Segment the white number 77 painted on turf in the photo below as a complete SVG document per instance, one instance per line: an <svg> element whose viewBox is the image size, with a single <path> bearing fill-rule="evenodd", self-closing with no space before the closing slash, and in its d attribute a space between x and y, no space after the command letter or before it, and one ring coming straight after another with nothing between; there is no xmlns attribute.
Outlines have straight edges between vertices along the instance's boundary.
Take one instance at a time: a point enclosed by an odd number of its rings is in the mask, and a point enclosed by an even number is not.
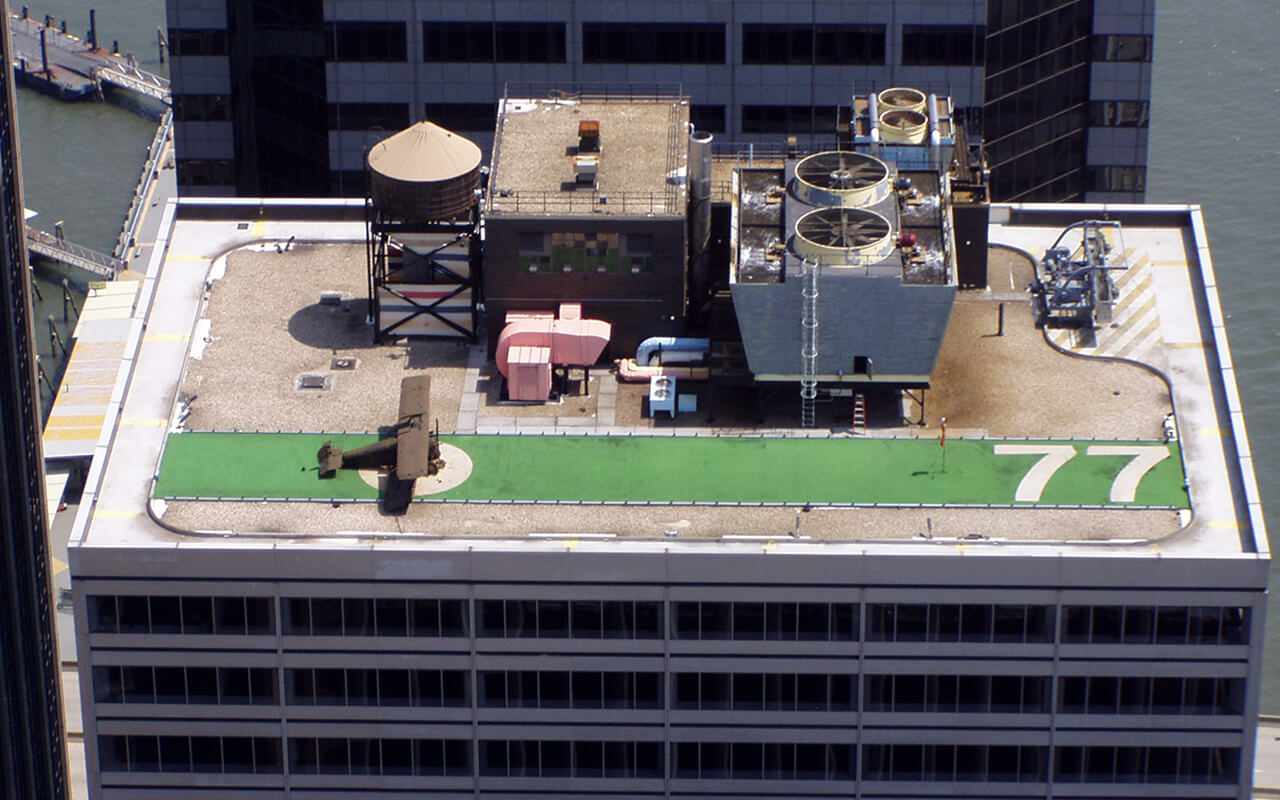
<svg viewBox="0 0 1280 800"><path fill-rule="evenodd" d="M1026 473L1016 489L1015 502L1039 502L1046 484L1058 470L1078 454L1075 446L1067 444L995 444L994 455L1038 455L1042 456ZM1158 445L1089 445L1086 450L1087 456L1126 456L1133 459L1120 470L1111 486L1110 503L1134 503L1138 486L1147 472L1171 454L1166 447Z"/></svg>

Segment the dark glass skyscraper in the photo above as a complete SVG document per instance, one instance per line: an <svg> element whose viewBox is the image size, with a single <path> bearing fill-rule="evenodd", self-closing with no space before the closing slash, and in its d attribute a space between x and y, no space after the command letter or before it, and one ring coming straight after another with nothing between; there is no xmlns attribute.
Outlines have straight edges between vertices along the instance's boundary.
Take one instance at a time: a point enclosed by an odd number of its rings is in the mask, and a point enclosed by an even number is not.
<svg viewBox="0 0 1280 800"><path fill-rule="evenodd" d="M257 196L358 195L364 192L364 152L379 138L424 118L491 147L499 98L534 84L589 90L607 83L645 89L676 86L691 99L691 122L716 135L718 145L781 141L794 134L804 148L829 148L835 139L837 109L854 94L905 86L952 97L961 116L990 144L993 200L1133 202L1143 199L1155 0L957 0L803 3L792 0L636 0L623 4L567 0L548 2L444 0L323 3L310 0L167 0L172 60L178 181L183 194Z"/></svg>
<svg viewBox="0 0 1280 800"><path fill-rule="evenodd" d="M1008 201L1108 198L1129 194L1141 197L1145 189L1146 128L1148 124L1152 45L1149 23L1154 13L1152 0L1125 0L1099 8L1093 0L1040 0L1033 2L988 2L987 39L982 130L992 171L992 196Z"/></svg>
<svg viewBox="0 0 1280 800"><path fill-rule="evenodd" d="M39 408L35 376L33 331L30 313L31 287L27 268L16 127L11 70L0 70L0 799L42 800L68 797L59 666L52 605L48 543L46 529ZM5 65L12 63L6 14L0 21L0 51Z"/></svg>

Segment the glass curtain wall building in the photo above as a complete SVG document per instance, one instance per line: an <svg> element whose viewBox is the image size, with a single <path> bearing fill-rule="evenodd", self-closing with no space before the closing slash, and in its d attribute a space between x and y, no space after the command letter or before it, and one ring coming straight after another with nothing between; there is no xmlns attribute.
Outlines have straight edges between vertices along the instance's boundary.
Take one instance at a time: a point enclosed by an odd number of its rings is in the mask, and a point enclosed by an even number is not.
<svg viewBox="0 0 1280 800"><path fill-rule="evenodd" d="M488 146L495 128L497 104L508 84L533 82L564 87L680 85L693 99L692 122L725 142L778 142L794 134L803 148L826 149L835 139L838 110L853 94L903 85L948 95L990 144L995 200L1141 200L1144 190L1154 0L944 0L927 3L799 3L782 0L665 3L649 0L618 8L575 0L531 3L407 2L216 0L167 0L180 186L185 194L259 196L358 195L364 192L363 153L379 139L424 117Z"/></svg>
<svg viewBox="0 0 1280 800"><path fill-rule="evenodd" d="M27 264L12 71L0 71L0 797L54 800L68 797L60 675L52 605L51 578L45 515L39 400L37 391L31 305L31 286ZM0 22L0 53L11 64L7 18Z"/></svg>

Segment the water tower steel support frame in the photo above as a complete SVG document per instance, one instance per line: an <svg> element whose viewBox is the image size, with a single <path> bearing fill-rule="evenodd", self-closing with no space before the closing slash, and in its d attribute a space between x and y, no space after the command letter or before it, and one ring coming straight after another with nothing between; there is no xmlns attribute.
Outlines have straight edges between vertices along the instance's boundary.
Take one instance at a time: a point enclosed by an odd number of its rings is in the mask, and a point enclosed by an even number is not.
<svg viewBox="0 0 1280 800"><path fill-rule="evenodd" d="M480 315L479 308L483 301L482 260L481 238L479 234L479 206L473 206L470 217L464 221L405 222L391 219L374 205L371 195L366 194L365 203L366 229L366 252L368 276L369 318L374 327L374 341L380 343L409 322L425 316L436 320L472 344L478 341ZM470 266L469 275L463 277L429 254L425 256L431 281L439 280L455 287L446 295L423 302L402 293L395 288L396 280L404 268L390 265L389 244L397 234L443 234L450 237L443 246L451 246L465 239ZM380 289L395 296L414 308L409 315L387 326L381 324ZM469 330L444 315L441 310L447 302L455 299L470 290L471 326Z"/></svg>

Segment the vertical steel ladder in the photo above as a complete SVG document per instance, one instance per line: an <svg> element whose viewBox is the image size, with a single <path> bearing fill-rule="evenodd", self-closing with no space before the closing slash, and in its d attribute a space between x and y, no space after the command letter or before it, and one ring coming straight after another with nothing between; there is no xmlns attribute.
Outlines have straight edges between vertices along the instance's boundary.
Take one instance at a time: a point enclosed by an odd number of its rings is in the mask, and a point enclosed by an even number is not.
<svg viewBox="0 0 1280 800"><path fill-rule="evenodd" d="M815 423L815 403L817 391L816 362L818 351L818 278L820 267L818 261L802 260L801 270L803 282L801 291L803 303L801 360L802 362L801 393L802 428L813 428Z"/></svg>

